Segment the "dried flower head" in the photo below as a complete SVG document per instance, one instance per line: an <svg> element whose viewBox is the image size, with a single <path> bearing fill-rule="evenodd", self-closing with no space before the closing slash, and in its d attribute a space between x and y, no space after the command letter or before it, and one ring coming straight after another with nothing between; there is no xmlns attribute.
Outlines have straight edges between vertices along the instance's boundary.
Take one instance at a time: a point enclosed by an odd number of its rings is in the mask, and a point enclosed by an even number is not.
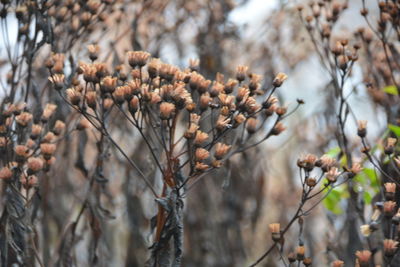
<svg viewBox="0 0 400 267"><path fill-rule="evenodd" d="M196 161L195 166L196 171L201 172L202 172L208 169L209 167L210 166L206 164L201 162L197 162Z"/></svg>
<svg viewBox="0 0 400 267"><path fill-rule="evenodd" d="M33 139L37 139L41 134L42 130L42 126L38 124L33 124L31 130L30 138L31 137Z"/></svg>
<svg viewBox="0 0 400 267"><path fill-rule="evenodd" d="M389 155L393 153L394 152L394 148L397 141L397 139L395 138L390 138L390 136L387 140L387 144L384 149L385 154Z"/></svg>
<svg viewBox="0 0 400 267"><path fill-rule="evenodd" d="M41 118L42 122L47 122L49 119L54 113L57 108L57 105L53 104L46 104L46 105L43 111Z"/></svg>
<svg viewBox="0 0 400 267"><path fill-rule="evenodd" d="M195 159L198 161L202 161L208 158L209 156L209 151L205 150L207 149L201 148L197 148L195 152Z"/></svg>
<svg viewBox="0 0 400 267"><path fill-rule="evenodd" d="M364 138L366 136L367 132L367 121L365 120L361 120L357 121L358 126L357 133L359 137Z"/></svg>
<svg viewBox="0 0 400 267"><path fill-rule="evenodd" d="M236 70L236 79L240 82L244 81L248 70L248 67L246 66L238 66Z"/></svg>
<svg viewBox="0 0 400 267"><path fill-rule="evenodd" d="M304 259L305 251L305 247L302 245L301 245L297 247L296 250L296 256L298 261L302 261Z"/></svg>
<svg viewBox="0 0 400 267"><path fill-rule="evenodd" d="M331 183L335 183L337 179L337 178L340 174L340 173L336 167L331 167L327 173L326 176L327 180Z"/></svg>
<svg viewBox="0 0 400 267"><path fill-rule="evenodd" d="M79 105L82 96L81 93L79 91L73 88L69 88L66 90L66 94L68 99L71 103L73 105Z"/></svg>
<svg viewBox="0 0 400 267"><path fill-rule="evenodd" d="M26 127L29 124L33 117L31 113L27 112L22 112L20 115L16 116L15 121L16 119L17 124L22 127Z"/></svg>
<svg viewBox="0 0 400 267"><path fill-rule="evenodd" d="M127 53L128 61L129 63L132 68L138 67L142 68L141 67L145 66L147 61L150 57L150 55L148 52L140 51L130 51L128 52Z"/></svg>
<svg viewBox="0 0 400 267"><path fill-rule="evenodd" d="M63 89L64 85L64 81L65 77L64 74L55 74L47 79L49 79L49 80L53 85L56 90L60 90Z"/></svg>
<svg viewBox="0 0 400 267"><path fill-rule="evenodd" d="M57 136L61 134L65 128L65 123L59 120L58 119L55 123L55 124L53 128L53 133Z"/></svg>
<svg viewBox="0 0 400 267"><path fill-rule="evenodd" d="M228 152L231 147L230 145L227 145L223 143L217 143L215 146L215 148L214 157L219 160L223 158Z"/></svg>
<svg viewBox="0 0 400 267"><path fill-rule="evenodd" d="M384 253L386 257L393 257L396 252L397 251L399 242L396 241L391 239L385 239L383 242Z"/></svg>
<svg viewBox="0 0 400 267"><path fill-rule="evenodd" d="M271 135L278 135L283 132L286 128L281 122L278 122L273 128L272 130L271 128Z"/></svg>
<svg viewBox="0 0 400 267"><path fill-rule="evenodd" d="M280 87L283 83L288 77L286 74L282 73L278 73L274 79L273 82L273 86L276 87Z"/></svg>
<svg viewBox="0 0 400 267"><path fill-rule="evenodd" d="M275 242L276 242L280 241L281 237L280 230L280 224L278 223L271 223L273 224L269 224L269 228L272 236L272 240Z"/></svg>
<svg viewBox="0 0 400 267"><path fill-rule="evenodd" d="M90 44L92 45L88 45L87 47L89 54L89 58L93 61L94 61L98 58L100 50L100 49L99 45L95 44Z"/></svg>
<svg viewBox="0 0 400 267"><path fill-rule="evenodd" d="M336 260L332 262L332 267L343 267L344 266L344 262L340 260Z"/></svg>
<svg viewBox="0 0 400 267"><path fill-rule="evenodd" d="M32 157L28 159L28 165L27 163L28 168L27 172L29 176L30 175L34 174L40 171L43 167L43 162L41 158L36 157Z"/></svg>
<svg viewBox="0 0 400 267"><path fill-rule="evenodd" d="M194 144L199 146L204 144L204 142L206 142L209 136L208 135L208 134L199 130L197 130L196 135L194 140Z"/></svg>
<svg viewBox="0 0 400 267"><path fill-rule="evenodd" d="M4 167L0 169L0 180L8 180L12 178L13 174L13 173L8 167Z"/></svg>
<svg viewBox="0 0 400 267"><path fill-rule="evenodd" d="M366 267L371 265L369 264L372 253L368 250L364 250L362 251L358 251L356 252L356 256L360 265L360 267Z"/></svg>
<svg viewBox="0 0 400 267"><path fill-rule="evenodd" d="M392 217L394 214L396 206L396 202L389 200L390 201L385 201L383 204L383 211L385 215L385 216L390 217Z"/></svg>
<svg viewBox="0 0 400 267"><path fill-rule="evenodd" d="M56 145L54 144L46 143L44 143L40 145L41 152L46 160L50 159L51 157L54 153L56 149Z"/></svg>
<svg viewBox="0 0 400 267"><path fill-rule="evenodd" d="M162 102L160 105L160 117L162 120L166 120L170 119L175 111L175 105L172 103L166 102Z"/></svg>

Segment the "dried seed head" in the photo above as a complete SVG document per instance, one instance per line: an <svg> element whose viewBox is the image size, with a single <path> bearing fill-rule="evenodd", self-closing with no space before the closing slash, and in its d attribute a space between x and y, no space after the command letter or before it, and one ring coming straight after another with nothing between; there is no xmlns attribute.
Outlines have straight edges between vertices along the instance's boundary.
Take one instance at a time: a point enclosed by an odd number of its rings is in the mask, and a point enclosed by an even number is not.
<svg viewBox="0 0 400 267"><path fill-rule="evenodd" d="M392 217L394 215L396 206L396 202L392 201L385 201L383 204L383 211L385 215L385 216L389 217Z"/></svg>
<svg viewBox="0 0 400 267"><path fill-rule="evenodd" d="M219 116L216 123L216 129L221 132L232 125L228 124L230 123L230 118L227 117L222 115L219 115Z"/></svg>
<svg viewBox="0 0 400 267"><path fill-rule="evenodd" d="M33 117L31 113L27 112L22 112L21 114L15 117L15 119L18 125L22 127L26 127L29 124Z"/></svg>
<svg viewBox="0 0 400 267"><path fill-rule="evenodd" d="M397 141L397 139L395 138L390 138L390 136L387 140L387 144L384 149L385 154L390 155L394 152L394 148Z"/></svg>
<svg viewBox="0 0 400 267"><path fill-rule="evenodd" d="M88 45L87 47L89 54L89 58L93 61L94 61L98 58L100 50L100 49L99 45L95 44L90 44L92 45Z"/></svg>
<svg viewBox="0 0 400 267"><path fill-rule="evenodd" d="M328 172L332 166L333 167L336 163L336 160L333 158L327 155L323 155L316 163L316 166L320 167L324 172Z"/></svg>
<svg viewBox="0 0 400 267"><path fill-rule="evenodd" d="M210 166L206 164L201 162L197 162L196 161L195 166L196 171L201 172L202 172L208 169L209 167Z"/></svg>
<svg viewBox="0 0 400 267"><path fill-rule="evenodd" d="M30 138L31 137L33 139L37 139L41 134L42 130L42 126L38 124L33 124L31 130Z"/></svg>
<svg viewBox="0 0 400 267"><path fill-rule="evenodd" d="M356 252L356 256L360 265L360 267L366 267L371 265L369 264L372 253L368 250L364 250L362 251L358 251Z"/></svg>
<svg viewBox="0 0 400 267"><path fill-rule="evenodd" d="M269 228L272 236L272 240L275 242L276 242L280 241L281 237L280 230L280 224L278 223L271 223L273 224L269 224Z"/></svg>
<svg viewBox="0 0 400 267"><path fill-rule="evenodd" d="M221 160L228 152L231 147L230 145L227 145L223 143L217 143L215 146L215 148L214 157L219 160Z"/></svg>
<svg viewBox="0 0 400 267"><path fill-rule="evenodd" d="M399 242L396 241L391 239L385 239L383 242L384 253L386 257L393 257L396 252L397 251Z"/></svg>
<svg viewBox="0 0 400 267"><path fill-rule="evenodd" d="M338 170L339 169L335 167L331 167L327 173L326 176L327 180L331 183L335 183L337 179L337 178L340 174Z"/></svg>
<svg viewBox="0 0 400 267"><path fill-rule="evenodd" d="M237 80L229 79L225 84L224 88L224 92L227 94L228 94L232 93L234 89L238 83L238 81Z"/></svg>
<svg viewBox="0 0 400 267"><path fill-rule="evenodd" d="M208 137L209 137L208 134L199 130L197 130L196 135L194 140L194 144L199 146L203 144L203 143L207 141Z"/></svg>
<svg viewBox="0 0 400 267"><path fill-rule="evenodd" d="M142 51L130 51L128 52L127 53L128 61L130 65L132 68L139 67L141 67L140 68L144 66L151 55L150 54L150 53Z"/></svg>
<svg viewBox="0 0 400 267"><path fill-rule="evenodd" d="M197 131L199 127L196 123L190 123L190 124L184 135L186 139L192 139L194 138Z"/></svg>
<svg viewBox="0 0 400 267"><path fill-rule="evenodd" d="M49 160L54 153L56 149L56 145L55 144L45 143L40 145L41 152L46 160Z"/></svg>
<svg viewBox="0 0 400 267"><path fill-rule="evenodd" d="M79 130L83 130L89 128L91 124L86 118L81 118L79 121L79 122L76 127L78 131Z"/></svg>
<svg viewBox="0 0 400 267"><path fill-rule="evenodd" d="M357 162L355 164L354 162L350 170L350 178L352 178L360 172L363 170L361 169L363 169L361 164Z"/></svg>
<svg viewBox="0 0 400 267"><path fill-rule="evenodd" d="M238 92L236 96L236 100L239 102L240 102L247 99L249 97L250 93L249 89L244 87L240 87L238 90Z"/></svg>
<svg viewBox="0 0 400 267"><path fill-rule="evenodd" d="M114 101L115 99L116 104L121 105L124 103L125 99L125 88L127 87L122 86L118 86L115 90L112 95L113 95Z"/></svg>
<svg viewBox="0 0 400 267"><path fill-rule="evenodd" d="M276 87L280 87L283 83L288 77L286 74L282 73L278 73L274 79L273 82L273 86Z"/></svg>
<svg viewBox="0 0 400 267"><path fill-rule="evenodd" d="M301 245L297 247L296 250L296 257L298 261L302 261L304 258L305 251L305 247L302 245Z"/></svg>
<svg viewBox="0 0 400 267"><path fill-rule="evenodd" d="M246 66L238 66L236 70L236 79L240 82L244 81L248 70L248 67Z"/></svg>
<svg viewBox="0 0 400 267"><path fill-rule="evenodd" d="M160 59L156 58L152 58L149 62L147 66L148 72L149 73L149 77L153 79L153 78L157 77L159 71L161 67L161 63L162 63Z"/></svg>
<svg viewBox="0 0 400 267"><path fill-rule="evenodd" d="M96 91L90 91L88 92L87 92L85 96L87 105L94 110L96 109L97 100L97 96Z"/></svg>
<svg viewBox="0 0 400 267"><path fill-rule="evenodd" d="M100 86L102 93L110 93L114 92L115 88L117 84L118 78L116 77L107 76L103 78L100 84Z"/></svg>
<svg viewBox="0 0 400 267"><path fill-rule="evenodd" d="M189 67L191 71L199 71L199 63L200 63L199 59L189 59Z"/></svg>
<svg viewBox="0 0 400 267"><path fill-rule="evenodd" d="M166 120L170 119L175 111L175 105L171 103L165 102L164 102L160 104L160 117L162 120Z"/></svg>
<svg viewBox="0 0 400 267"><path fill-rule="evenodd" d="M65 123L59 120L58 119L55 123L55 124L53 128L53 133L57 136L61 134L65 128Z"/></svg>
<svg viewBox="0 0 400 267"><path fill-rule="evenodd" d="M47 79L49 79L49 80L53 85L56 90L60 90L63 89L64 85L64 81L65 77L64 74L55 74Z"/></svg>
<svg viewBox="0 0 400 267"><path fill-rule="evenodd" d="M57 108L57 105L53 104L46 104L46 105L42 113L41 119L45 124L54 113Z"/></svg>
<svg viewBox="0 0 400 267"><path fill-rule="evenodd" d="M17 145L14 149L16 156L16 161L19 162L24 162L25 160L29 155L29 151L30 151L28 147L24 145Z"/></svg>
<svg viewBox="0 0 400 267"><path fill-rule="evenodd" d="M79 105L82 96L81 93L79 91L73 88L69 88L66 90L66 94L68 99L71 103L73 105Z"/></svg>
<svg viewBox="0 0 400 267"><path fill-rule="evenodd" d="M136 113L139 108L139 98L137 96L133 96L133 97L129 102L129 111L130 111L132 115Z"/></svg>
<svg viewBox="0 0 400 267"><path fill-rule="evenodd" d="M246 129L249 134L254 134L256 132L257 128L257 124L258 122L256 118L255 118L252 117L247 120Z"/></svg>
<svg viewBox="0 0 400 267"><path fill-rule="evenodd" d="M224 89L224 85L218 82L214 82L209 91L211 97L216 97L221 93L222 93Z"/></svg>
<svg viewBox="0 0 400 267"><path fill-rule="evenodd" d="M29 176L30 175L34 174L40 171L43 167L43 162L41 158L33 157L32 157L28 159L28 165L27 163L28 168L27 172Z"/></svg>
<svg viewBox="0 0 400 267"><path fill-rule="evenodd" d="M357 122L358 126L357 133L359 137L364 138L366 136L367 132L367 121L365 120L360 120Z"/></svg>
<svg viewBox="0 0 400 267"><path fill-rule="evenodd" d="M293 263L297 260L296 257L295 253L294 252L290 252L288 255L288 259L289 263Z"/></svg>
<svg viewBox="0 0 400 267"><path fill-rule="evenodd" d="M199 104L200 109L203 111L207 110L212 100L208 93L204 94L203 93L200 97Z"/></svg>
<svg viewBox="0 0 400 267"><path fill-rule="evenodd" d="M2 167L4 168L0 169L0 180L8 180L12 178L13 174L13 172L7 167Z"/></svg>
<svg viewBox="0 0 400 267"><path fill-rule="evenodd" d="M343 267L344 266L344 262L340 260L334 260L336 261L332 262L332 267Z"/></svg>
<svg viewBox="0 0 400 267"><path fill-rule="evenodd" d="M281 122L278 122L271 131L271 135L278 135L283 132L286 128Z"/></svg>
<svg viewBox="0 0 400 267"><path fill-rule="evenodd" d="M205 150L207 149L201 148L197 148L195 152L195 157L196 161L202 161L208 158L209 156L209 151Z"/></svg>
<svg viewBox="0 0 400 267"><path fill-rule="evenodd" d="M316 179L312 177L310 177L306 178L306 181L305 181L307 185L308 186L312 188L312 187L316 186L317 182L317 181Z"/></svg>
<svg viewBox="0 0 400 267"><path fill-rule="evenodd" d="M55 141L56 137L54 133L49 131L49 132L46 133L42 139L42 142L45 143L50 143Z"/></svg>
<svg viewBox="0 0 400 267"><path fill-rule="evenodd" d="M306 257L308 258L303 259L303 264L306 266L311 266L312 262L312 259L310 257Z"/></svg>
<svg viewBox="0 0 400 267"><path fill-rule="evenodd" d="M239 126L241 124L246 120L246 117L241 113L237 114L234 118L234 123L233 128L235 128Z"/></svg>

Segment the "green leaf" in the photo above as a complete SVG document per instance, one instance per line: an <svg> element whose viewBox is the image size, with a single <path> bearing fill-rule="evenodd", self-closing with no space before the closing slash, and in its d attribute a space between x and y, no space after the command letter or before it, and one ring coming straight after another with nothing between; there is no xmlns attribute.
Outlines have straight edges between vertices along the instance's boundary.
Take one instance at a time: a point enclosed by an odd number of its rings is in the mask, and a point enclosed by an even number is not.
<svg viewBox="0 0 400 267"><path fill-rule="evenodd" d="M400 137L400 127L392 124L388 124L388 128L398 137Z"/></svg>
<svg viewBox="0 0 400 267"><path fill-rule="evenodd" d="M331 149L327 152L325 154L333 158L336 158L339 154L341 150L340 147L335 147Z"/></svg>
<svg viewBox="0 0 400 267"><path fill-rule="evenodd" d="M383 88L384 92L386 92L388 94L394 95L398 95L398 90L396 86L392 85L391 86L387 86Z"/></svg>
<svg viewBox="0 0 400 267"><path fill-rule="evenodd" d="M363 198L363 199L365 203L366 204L370 204L372 200L372 196L371 195L368 191L364 191Z"/></svg>
<svg viewBox="0 0 400 267"><path fill-rule="evenodd" d="M348 193L345 186L339 186L339 187L332 189L323 201L323 205L324 205L326 209L337 215L341 214L343 211L341 207L340 206L340 201L343 199L348 197ZM328 188L324 190L327 192L329 190Z"/></svg>

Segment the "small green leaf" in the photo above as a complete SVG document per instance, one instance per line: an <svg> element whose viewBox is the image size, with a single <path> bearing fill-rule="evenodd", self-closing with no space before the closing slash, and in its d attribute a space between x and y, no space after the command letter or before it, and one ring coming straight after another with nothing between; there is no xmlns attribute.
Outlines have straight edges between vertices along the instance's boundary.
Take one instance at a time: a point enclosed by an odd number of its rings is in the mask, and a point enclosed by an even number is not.
<svg viewBox="0 0 400 267"><path fill-rule="evenodd" d="M388 124L388 128L398 137L400 137L400 127L392 124Z"/></svg>
<svg viewBox="0 0 400 267"><path fill-rule="evenodd" d="M396 86L392 85L391 86L387 86L383 88L384 92L386 92L388 94L394 95L398 95L398 90Z"/></svg>
<svg viewBox="0 0 400 267"><path fill-rule="evenodd" d="M363 198L363 199L365 203L366 204L370 204L372 200L372 196L371 195L368 191L364 191Z"/></svg>
<svg viewBox="0 0 400 267"><path fill-rule="evenodd" d="M341 150L340 147L335 147L331 149L327 152L325 154L333 158L336 158L339 154Z"/></svg>

